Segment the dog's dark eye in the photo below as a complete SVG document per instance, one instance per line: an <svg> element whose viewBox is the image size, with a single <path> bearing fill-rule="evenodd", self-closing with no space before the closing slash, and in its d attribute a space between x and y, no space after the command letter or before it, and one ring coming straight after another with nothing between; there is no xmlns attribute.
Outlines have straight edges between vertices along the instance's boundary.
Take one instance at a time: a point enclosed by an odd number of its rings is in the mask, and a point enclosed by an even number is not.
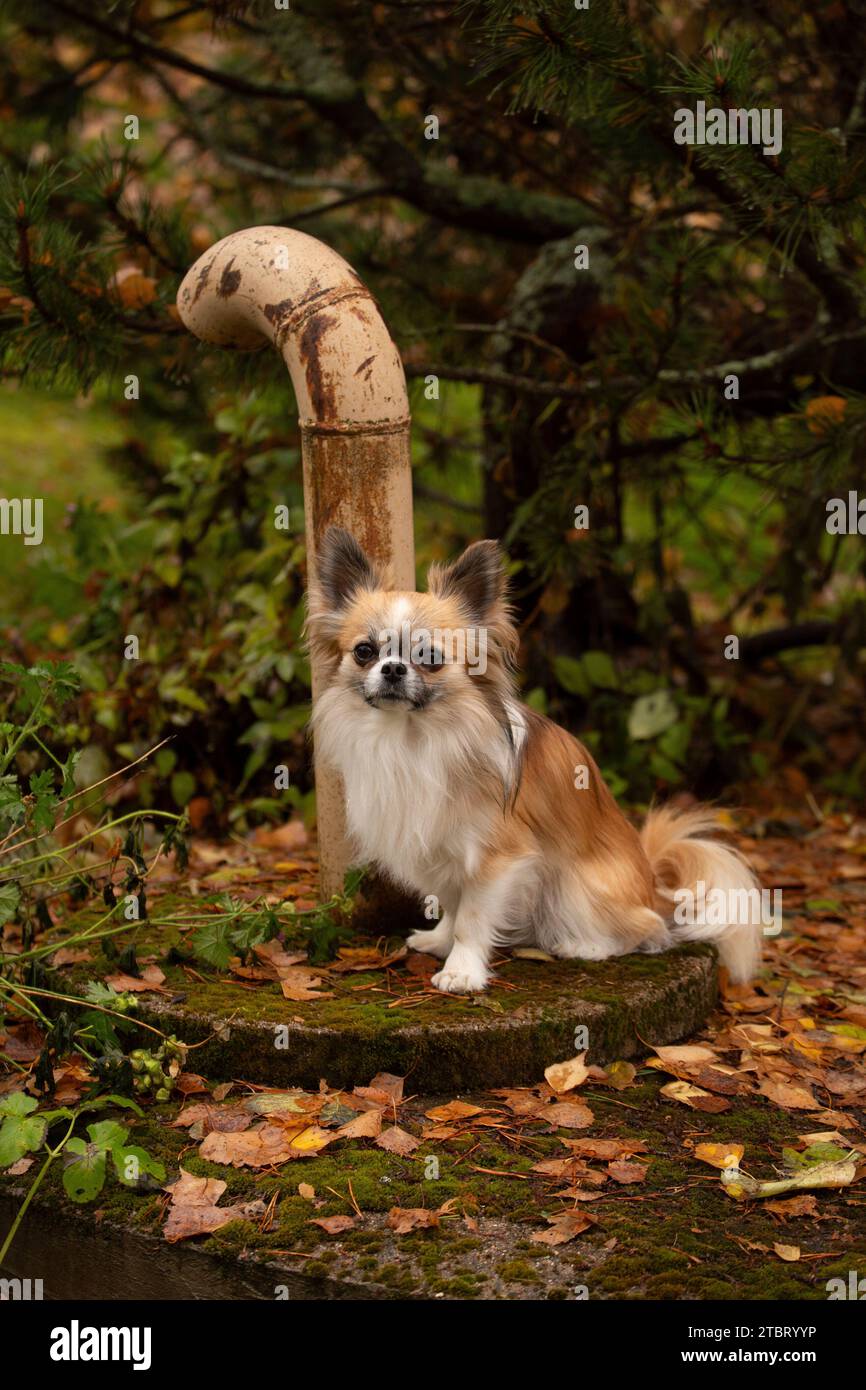
<svg viewBox="0 0 866 1390"><path fill-rule="evenodd" d="M361 642L354 647L353 651L353 655L357 663L361 665L366 664L376 656L376 650L370 642Z"/></svg>
<svg viewBox="0 0 866 1390"><path fill-rule="evenodd" d="M427 670L439 670L444 664L444 658L441 652L433 649L425 659L418 663L422 667Z"/></svg>

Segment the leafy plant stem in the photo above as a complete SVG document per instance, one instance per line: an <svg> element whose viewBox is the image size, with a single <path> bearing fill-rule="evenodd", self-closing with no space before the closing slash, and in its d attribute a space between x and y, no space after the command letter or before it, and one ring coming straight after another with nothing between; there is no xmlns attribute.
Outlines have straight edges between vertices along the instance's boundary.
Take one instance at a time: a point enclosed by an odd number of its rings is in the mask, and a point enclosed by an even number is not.
<svg viewBox="0 0 866 1390"><path fill-rule="evenodd" d="M47 1148L46 1157L23 1202L17 1212L8 1232L0 1252L0 1268L1 1268L28 1208L45 1177L51 1165L60 1154L71 1136L77 1117L77 1113L72 1116L65 1136L55 1148Z"/></svg>

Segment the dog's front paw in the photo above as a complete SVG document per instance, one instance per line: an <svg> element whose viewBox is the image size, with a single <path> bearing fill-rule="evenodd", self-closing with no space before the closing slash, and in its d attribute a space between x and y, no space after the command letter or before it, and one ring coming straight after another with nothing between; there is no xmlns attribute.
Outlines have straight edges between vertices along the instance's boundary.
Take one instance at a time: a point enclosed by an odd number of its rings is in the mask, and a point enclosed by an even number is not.
<svg viewBox="0 0 866 1390"><path fill-rule="evenodd" d="M440 927L429 930L422 930L414 932L407 938L408 949L432 955L444 960L449 953L452 945L452 933L441 933Z"/></svg>
<svg viewBox="0 0 866 1390"><path fill-rule="evenodd" d="M459 994L468 994L485 991L489 976L483 968L460 967L460 970L446 967L432 976L431 983L443 992Z"/></svg>

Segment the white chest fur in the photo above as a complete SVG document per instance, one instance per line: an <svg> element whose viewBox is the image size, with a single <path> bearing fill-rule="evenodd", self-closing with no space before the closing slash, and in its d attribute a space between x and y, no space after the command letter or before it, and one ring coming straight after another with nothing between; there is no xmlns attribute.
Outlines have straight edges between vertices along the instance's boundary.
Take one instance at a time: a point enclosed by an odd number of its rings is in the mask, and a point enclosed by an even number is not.
<svg viewBox="0 0 866 1390"><path fill-rule="evenodd" d="M425 714L359 708L356 697L333 688L319 699L314 720L317 754L339 770L345 787L348 825L360 862L374 863L422 894L445 891L476 872L489 830L488 816L465 796L466 768L472 755L470 728Z"/></svg>

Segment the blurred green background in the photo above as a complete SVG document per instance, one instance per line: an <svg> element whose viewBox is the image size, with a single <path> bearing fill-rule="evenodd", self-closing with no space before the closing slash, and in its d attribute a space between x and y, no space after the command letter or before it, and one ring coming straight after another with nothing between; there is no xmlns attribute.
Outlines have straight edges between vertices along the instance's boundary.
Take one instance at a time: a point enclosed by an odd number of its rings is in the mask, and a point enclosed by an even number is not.
<svg viewBox="0 0 866 1390"><path fill-rule="evenodd" d="M299 0L288 13L257 4L118 3L100 17L61 2L42 14L14 4L0 10L0 112L5 118L0 209L0 495L44 497L45 543L0 536L0 650L18 664L69 658L81 676L82 696L55 713L57 749L83 749L91 775L128 761L170 733L173 742L124 794L145 804L193 805L199 825L242 828L292 809L314 818L308 742L309 671L301 640L305 567L299 437L289 381L274 353L243 356L201 348L182 330L172 306L181 275L213 241L245 224L301 226L343 252L374 291L405 361L411 386L418 575L484 534L506 546L520 628L522 695L587 740L616 793L638 804L676 790L780 802L809 793L831 800L863 797L864 539L826 533L826 503L861 482L866 415L862 309L866 172L859 58L862 21L823 2L807 15L790 3L772 18L734 4L591 7L478 0L462 5ZM784 107L785 149L776 161L743 147L681 149L670 138L673 109L699 99ZM290 765L291 791L273 794L274 764ZM740 364L738 397L723 391L724 365ZM20 715L20 693L7 681L1 703ZM289 530L274 529L276 504L291 506ZM139 637L140 660L123 659L127 635ZM575 270L576 245L590 247L589 270ZM139 399L124 398L128 374L139 377ZM740 660L725 659L728 636L740 639ZM574 527L577 506L589 507L590 528ZM429 114L439 117L439 139L426 140Z"/></svg>

